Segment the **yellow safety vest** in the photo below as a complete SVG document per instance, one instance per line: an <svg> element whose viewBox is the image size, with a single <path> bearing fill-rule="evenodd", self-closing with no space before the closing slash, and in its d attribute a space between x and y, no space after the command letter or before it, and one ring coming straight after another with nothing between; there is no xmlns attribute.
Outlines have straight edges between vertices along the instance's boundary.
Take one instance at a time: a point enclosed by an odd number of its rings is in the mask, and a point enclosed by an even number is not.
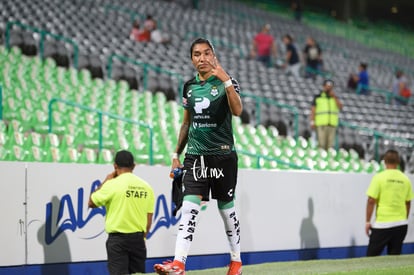
<svg viewBox="0 0 414 275"><path fill-rule="evenodd" d="M326 93L322 92L321 95L316 98L315 107L315 126L338 126L339 120L339 109L334 98L332 97L328 97Z"/></svg>

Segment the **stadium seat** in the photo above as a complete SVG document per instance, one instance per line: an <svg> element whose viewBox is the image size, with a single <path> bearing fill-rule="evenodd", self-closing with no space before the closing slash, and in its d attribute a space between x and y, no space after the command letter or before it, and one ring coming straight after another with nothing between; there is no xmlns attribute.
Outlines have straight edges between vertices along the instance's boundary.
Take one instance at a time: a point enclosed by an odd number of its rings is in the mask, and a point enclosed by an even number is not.
<svg viewBox="0 0 414 275"><path fill-rule="evenodd" d="M80 153L79 160L80 163L96 163L97 161L97 154L95 150L91 148L83 148L82 152Z"/></svg>
<svg viewBox="0 0 414 275"><path fill-rule="evenodd" d="M112 153L111 150L107 149L102 149L98 156L98 163L105 164L112 164L114 162L114 158Z"/></svg>
<svg viewBox="0 0 414 275"><path fill-rule="evenodd" d="M10 160L15 161L26 161L28 158L29 152L22 147L23 146L18 145L14 145L13 144L12 149Z"/></svg>
<svg viewBox="0 0 414 275"><path fill-rule="evenodd" d="M42 148L41 146L33 145L31 148L31 152L29 152L29 157L28 155L27 161L44 162L46 159L46 153Z"/></svg>
<svg viewBox="0 0 414 275"><path fill-rule="evenodd" d="M177 72L187 79L193 76L193 69L188 59L188 42L180 35L195 30L200 33L236 45L248 53L251 38L249 34L256 32L258 25L257 18L266 18L275 28L275 33L288 31L298 37L306 36L310 31L319 40L324 42L324 65L328 71L336 69L337 89L344 106L341 116L359 125L368 125L413 139L414 135L412 123L394 129L395 124L404 125L405 119L399 113L411 118L414 114L409 105L401 111L385 103L383 98L378 96L366 97L362 102L360 97L343 89L345 79L362 56L367 59L380 57L390 63L411 64L412 59L368 48L360 44L317 31L310 26L297 25L277 14L269 14L237 2L227 3L231 10L242 10L251 15L241 20L226 20L232 13L224 12L216 15L214 25L206 12L185 9L172 3L164 3L157 8L155 16L164 18L173 34L170 46L135 43L128 38L129 30L123 27L130 24L128 16L110 15L102 11L101 2L84 3L51 1L46 4L41 1L7 1L7 8L2 11L3 20L10 18L21 18L35 26L44 26L75 41L80 49L79 63L82 70L58 67L57 65L69 66L72 62L73 49L48 37L45 42L44 54L51 58L27 57L23 53L34 54L34 42L32 33L13 30L13 47L10 52L0 46L0 61L2 65L0 76L4 94L4 117L11 125L0 139L8 145L7 150L11 152L11 146L17 145L30 152L30 146L37 146L48 152L52 146L61 150L62 160L66 157L65 149L72 148L81 152L82 147L98 150L97 117L59 103L55 105L53 115L53 133L60 141L52 145L48 133L48 102L53 97L63 98L92 107L152 124L154 131L154 160L161 165L175 146L182 116L182 111L167 90L174 88L173 95L178 96L175 79L151 70L148 77L150 91L164 90L159 93L141 92L143 67L118 62L120 73L129 80L137 79L137 91L131 91L131 82L104 79L106 57L113 53L135 57L159 69ZM318 150L304 136L294 139L289 134L293 133L292 116L277 107L262 103L261 114L263 119L280 123L266 127L251 120L246 126L239 117L234 118L234 137L244 150L255 152L263 152L298 163L302 162L316 164L320 160L328 161L327 170L340 168L351 171L372 171L376 167L360 159L368 154L359 132L339 130L338 140L347 147L325 152ZM280 103L293 105L299 109L299 129L302 134L308 128L309 105L314 95L320 88L320 77L315 81L308 79L296 80L273 68L266 68L254 60L240 57L240 53L219 43L217 47L221 53L220 61L225 68L231 68L240 76L242 91L276 100ZM143 134L137 137L131 126L123 124L119 129L113 119L104 119L104 148L111 150L118 148L136 149L144 162L148 162L148 136ZM387 86L392 81L392 72L379 65L371 63L372 84ZM140 2L115 0L117 4L138 12L146 12L153 2L145 0ZM33 131L46 137L43 146L36 145L29 135ZM217 7L224 2L211 0L200 3L204 7ZM254 115L256 106L246 101L245 112ZM23 134L23 145L13 136L15 131ZM274 163L265 161L263 167L275 167ZM188 24L196 16L200 25ZM63 138L70 136L71 141L65 144ZM43 16L39 16L38 11L48 10ZM222 24L229 27L225 30L221 29ZM304 43L298 38L298 47ZM118 66L114 66L114 78ZM168 56L175 56L173 62ZM343 52L349 53L346 59ZM147 133L141 127L140 132ZM280 134L288 135L285 139ZM381 144L381 151L386 146Z"/></svg>

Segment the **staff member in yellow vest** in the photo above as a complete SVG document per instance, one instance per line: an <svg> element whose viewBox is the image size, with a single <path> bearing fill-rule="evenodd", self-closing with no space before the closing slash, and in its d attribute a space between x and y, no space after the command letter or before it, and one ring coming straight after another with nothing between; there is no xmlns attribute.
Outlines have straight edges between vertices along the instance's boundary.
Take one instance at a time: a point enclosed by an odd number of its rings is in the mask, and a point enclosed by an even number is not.
<svg viewBox="0 0 414 275"><path fill-rule="evenodd" d="M88 205L92 208L103 206L106 208L105 230L108 234L106 245L108 261L108 270L111 275L119 275L137 273L145 273L146 248L145 237L151 226L154 209L154 193L152 187L146 182L132 173L135 166L133 155L128 151L122 150L116 153L114 164L114 171L106 177L105 181L91 194Z"/></svg>
<svg viewBox="0 0 414 275"><path fill-rule="evenodd" d="M366 209L366 222L365 229L366 233L369 237L369 243L367 251L367 256L376 256L380 255L385 247L387 247L387 254L392 255L397 255L401 254L403 241L407 233L408 225L408 219L410 211L411 201L413 196L412 189L412 184L407 176L398 169L400 158L398 152L394 150L388 150L384 156L384 160L386 169L373 177L367 192L368 197ZM376 206L375 222L371 223L371 219Z"/></svg>
<svg viewBox="0 0 414 275"><path fill-rule="evenodd" d="M342 104L333 91L334 83L332 80L325 80L323 84L323 89L320 94L315 96L312 102L310 123L312 128L316 130L317 137L318 141L318 146L326 150L333 147L335 139L336 134L336 130L339 122L339 112L342 108Z"/></svg>

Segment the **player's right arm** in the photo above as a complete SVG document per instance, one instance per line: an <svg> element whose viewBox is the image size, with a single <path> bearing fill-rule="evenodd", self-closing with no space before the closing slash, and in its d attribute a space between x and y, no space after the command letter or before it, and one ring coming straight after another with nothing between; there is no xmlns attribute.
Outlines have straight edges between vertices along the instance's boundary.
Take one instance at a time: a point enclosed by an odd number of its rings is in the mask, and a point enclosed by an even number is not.
<svg viewBox="0 0 414 275"><path fill-rule="evenodd" d="M366 210L366 216L365 231L368 237L370 235L371 225L371 218L377 201L375 198L368 196Z"/></svg>
<svg viewBox="0 0 414 275"><path fill-rule="evenodd" d="M190 114L189 110L185 109L184 110L183 119L179 133L178 140L174 156L173 157L171 170L172 170L178 167L181 167L181 162L180 164L179 156L183 151L187 143L190 123Z"/></svg>

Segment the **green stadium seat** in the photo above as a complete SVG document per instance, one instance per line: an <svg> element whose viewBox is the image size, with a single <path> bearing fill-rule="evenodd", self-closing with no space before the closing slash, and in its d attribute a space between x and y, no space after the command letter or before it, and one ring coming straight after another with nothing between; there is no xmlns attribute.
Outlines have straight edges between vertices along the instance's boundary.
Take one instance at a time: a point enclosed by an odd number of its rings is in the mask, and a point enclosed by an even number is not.
<svg viewBox="0 0 414 275"><path fill-rule="evenodd" d="M48 133L45 138L45 142L44 144L45 148L56 148L60 146L60 140L58 135L54 133Z"/></svg>
<svg viewBox="0 0 414 275"><path fill-rule="evenodd" d="M12 97L8 97L3 101L5 101L4 110L5 115L3 116L9 120L18 119L19 117L19 112L22 107L22 106L21 102Z"/></svg>
<svg viewBox="0 0 414 275"><path fill-rule="evenodd" d="M300 136L299 135L297 142L298 147L302 148L303 149L308 149L309 145L310 146L308 142L304 137Z"/></svg>
<svg viewBox="0 0 414 275"><path fill-rule="evenodd" d="M246 155L243 155L239 156L239 162L240 168L251 168L253 167L253 163L251 157L250 157Z"/></svg>
<svg viewBox="0 0 414 275"><path fill-rule="evenodd" d="M66 135L63 135L60 143L60 147L63 151L64 150L68 148L75 147L77 143L75 141L75 137L73 135L69 134L64 134Z"/></svg>
<svg viewBox="0 0 414 275"><path fill-rule="evenodd" d="M316 162L313 158L307 157L306 156L304 163L305 166L312 170L315 168Z"/></svg>
<svg viewBox="0 0 414 275"><path fill-rule="evenodd" d="M279 158L283 155L282 149L279 147L273 147L270 154L272 157Z"/></svg>
<svg viewBox="0 0 414 275"><path fill-rule="evenodd" d="M0 132L6 133L7 132L8 126L4 120L0 120Z"/></svg>
<svg viewBox="0 0 414 275"><path fill-rule="evenodd" d="M284 156L288 158L288 159L292 159L294 155L294 151L295 152L293 148L289 147L285 147L282 149L283 155Z"/></svg>
<svg viewBox="0 0 414 275"><path fill-rule="evenodd" d="M259 137L262 138L267 137L268 135L267 129L261 124L259 124L256 128L256 132Z"/></svg>
<svg viewBox="0 0 414 275"><path fill-rule="evenodd" d="M328 154L328 158L331 159L335 159L337 158L337 154L338 154L336 150L333 148L329 148L327 152Z"/></svg>
<svg viewBox="0 0 414 275"><path fill-rule="evenodd" d="M335 171L337 172L341 170L341 166L339 162L334 159L329 159L328 162L328 170L331 171Z"/></svg>
<svg viewBox="0 0 414 275"><path fill-rule="evenodd" d="M329 167L327 161L323 159L318 159L315 164L314 169L320 171L327 171Z"/></svg>
<svg viewBox="0 0 414 275"><path fill-rule="evenodd" d="M363 166L361 162L358 157L358 159L356 160L352 160L350 164L351 166L351 170L354 172L359 173L363 171Z"/></svg>
<svg viewBox="0 0 414 275"><path fill-rule="evenodd" d="M31 132L28 134L27 141L24 143L28 146L34 146L42 148L44 144L43 138L42 135L36 132Z"/></svg>
<svg viewBox="0 0 414 275"><path fill-rule="evenodd" d="M98 155L98 163L103 164L112 164L114 161L114 157L112 151L108 149L102 149L100 153Z"/></svg>
<svg viewBox="0 0 414 275"><path fill-rule="evenodd" d="M46 160L46 152L40 147L35 145L31 147L31 153L28 157L27 161L31 161L42 162Z"/></svg>
<svg viewBox="0 0 414 275"><path fill-rule="evenodd" d="M343 148L339 148L336 158L336 160L340 161L342 160L349 161L350 159L350 155L348 151Z"/></svg>
<svg viewBox="0 0 414 275"><path fill-rule="evenodd" d="M10 149L9 149L4 146L0 146L0 160L7 161L11 160L11 154Z"/></svg>
<svg viewBox="0 0 414 275"><path fill-rule="evenodd" d="M7 143L6 141L6 146L11 147L14 145L22 146L25 144L26 140L26 138L22 132L12 130L8 132Z"/></svg>
<svg viewBox="0 0 414 275"><path fill-rule="evenodd" d="M44 151L46 151L46 158L48 162L61 162L62 160L62 154L59 148L55 147L50 147Z"/></svg>
<svg viewBox="0 0 414 275"><path fill-rule="evenodd" d="M77 163L81 162L81 154L76 148L72 147L68 147L64 149L61 149L61 152L63 152L62 162L73 163Z"/></svg>
<svg viewBox="0 0 414 275"><path fill-rule="evenodd" d="M290 158L290 163L300 167L306 166L306 164L305 159L301 158L297 156L292 156L294 157ZM297 168L292 167L292 168L297 169Z"/></svg>
<svg viewBox="0 0 414 275"><path fill-rule="evenodd" d="M6 132L0 131L0 147L5 147L7 144L7 136Z"/></svg>
<svg viewBox="0 0 414 275"><path fill-rule="evenodd" d="M372 162L365 162L363 165L363 172L369 173L372 174L370 173L374 173L376 172L374 166Z"/></svg>
<svg viewBox="0 0 414 275"><path fill-rule="evenodd" d="M370 163L372 166L374 174L375 173L379 172L381 169L381 164L374 160L371 160Z"/></svg>
<svg viewBox="0 0 414 275"><path fill-rule="evenodd" d="M13 145L12 148L11 156L10 160L15 161L26 161L28 158L29 152L22 147L23 146L17 145Z"/></svg>
<svg viewBox="0 0 414 275"><path fill-rule="evenodd" d="M284 139L283 144L283 146L286 146L293 149L298 145L294 137L288 136Z"/></svg>
<svg viewBox="0 0 414 275"><path fill-rule="evenodd" d="M268 128L268 130L270 137L274 138L278 138L279 137L279 133L276 127L272 125L271 124Z"/></svg>
<svg viewBox="0 0 414 275"><path fill-rule="evenodd" d="M326 151L326 150L322 148L318 148L317 151L318 152L317 157L320 159L322 159L326 161L330 159L330 157L328 153L328 151Z"/></svg>
<svg viewBox="0 0 414 275"><path fill-rule="evenodd" d="M98 159L97 157L97 153L94 149L90 148L83 148L83 149L80 155L79 162L82 163L96 163Z"/></svg>
<svg viewBox="0 0 414 275"><path fill-rule="evenodd" d="M358 152L356 151L352 148L350 150L349 148L350 160L358 160L358 161L360 160Z"/></svg>
<svg viewBox="0 0 414 275"><path fill-rule="evenodd" d="M262 164L261 165L262 168L269 169L278 169L279 165L277 162L278 161L272 160L264 160Z"/></svg>
<svg viewBox="0 0 414 275"><path fill-rule="evenodd" d="M306 152L304 148L301 146L299 146L295 149L294 154L294 155L303 160L306 156Z"/></svg>
<svg viewBox="0 0 414 275"><path fill-rule="evenodd" d="M351 172L353 171L350 161L346 160L340 160L338 161L340 165L340 171L347 172Z"/></svg>

